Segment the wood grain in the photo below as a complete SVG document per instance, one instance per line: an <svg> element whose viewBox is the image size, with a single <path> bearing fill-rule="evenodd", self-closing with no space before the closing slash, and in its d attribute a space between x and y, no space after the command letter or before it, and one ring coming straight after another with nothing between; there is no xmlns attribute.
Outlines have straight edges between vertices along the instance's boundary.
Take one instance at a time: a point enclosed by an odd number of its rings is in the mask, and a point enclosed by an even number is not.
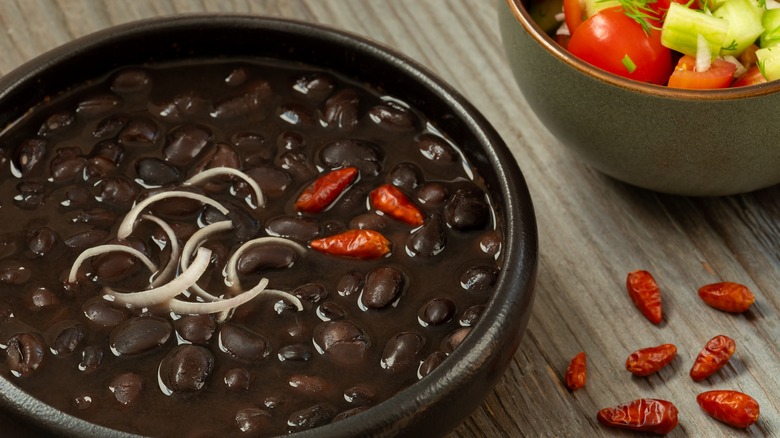
<svg viewBox="0 0 780 438"><path fill-rule="evenodd" d="M768 437L780 434L780 186L740 196L699 199L662 195L627 186L606 177L578 162L540 124L514 84L501 47L495 1L457 0L332 0L245 1L235 0L2 0L0 6L0 74L4 74L28 60L67 41L116 24L149 17L198 12L264 14L322 23L360 34L390 46L425 65L464 94L489 119L510 146L528 182L536 208L541 249L536 301L527 333L511 367L484 404L452 433L452 437L546 436L637 436L601 427L594 418L600 408L641 397L665 398L678 404L681 423L669 436L733 436ZM695 403L696 393L713 388L731 388L749 393L761 403L761 421L743 433L706 417ZM664 292L665 321L657 327L644 320L628 299L624 287L626 273L639 268L652 271ZM695 294L699 286L724 279L746 284L758 295L756 305L744 315L728 315L705 306ZM720 333L733 337L738 344L736 355L722 371L705 382L695 383L687 376L694 357L707 340ZM623 369L626 356L634 349L669 342L677 344L680 356L668 367L650 378L633 378ZM589 379L586 388L571 394L561 380L568 360L581 350L588 353Z"/></svg>

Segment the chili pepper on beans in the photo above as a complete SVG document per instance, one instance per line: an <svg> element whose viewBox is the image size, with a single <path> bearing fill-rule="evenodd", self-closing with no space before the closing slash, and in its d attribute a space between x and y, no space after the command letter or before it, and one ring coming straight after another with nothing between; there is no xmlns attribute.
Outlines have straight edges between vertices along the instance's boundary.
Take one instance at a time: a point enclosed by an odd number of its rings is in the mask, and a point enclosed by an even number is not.
<svg viewBox="0 0 780 438"><path fill-rule="evenodd" d="M702 286L698 291L699 297L708 305L719 310L734 313L741 313L747 311L754 302L755 298L754 294L745 286L741 284L732 282L721 282Z"/></svg>
<svg viewBox="0 0 780 438"><path fill-rule="evenodd" d="M626 369L637 376L648 376L658 371L670 363L675 357L677 353L677 349L675 345L671 344L663 344L658 346L645 348L636 351L630 354L626 361Z"/></svg>
<svg viewBox="0 0 780 438"><path fill-rule="evenodd" d="M354 167L344 167L346 168L336 169L324 174L319 177L311 184L305 188L296 201L295 208L299 211L307 213L318 213L325 209L344 192L345 189L354 181L358 174L358 169Z"/></svg>
<svg viewBox="0 0 780 438"><path fill-rule="evenodd" d="M373 259L381 257L390 252L390 241L381 234L375 231L366 229L357 229L355 230L349 230L342 233L313 240L310 243L311 248L323 253L331 255L350 257L361 259Z"/></svg>
<svg viewBox="0 0 780 438"><path fill-rule="evenodd" d="M749 395L737 391L727 390L713 390L702 393L697 396L697 402L704 411L712 417L731 426L741 428L746 428L753 424L758 420L760 413L759 403Z"/></svg>
<svg viewBox="0 0 780 438"><path fill-rule="evenodd" d="M734 340L727 336L723 335L718 335L711 339L700 352L695 360L690 372L691 378L695 381L700 381L707 378L716 372L725 365L736 350L736 345Z"/></svg>
<svg viewBox="0 0 780 438"><path fill-rule="evenodd" d="M571 391L585 387L587 374L586 359L586 352L580 352L571 360L569 365L567 368L565 376L566 385Z"/></svg>
<svg viewBox="0 0 780 438"><path fill-rule="evenodd" d="M652 399L638 399L627 403L603 409L598 412L597 419L601 424L610 427L625 429L642 432L649 432L657 434L666 434L672 431L678 424L678 410L674 404L666 400Z"/></svg>
<svg viewBox="0 0 780 438"><path fill-rule="evenodd" d="M638 270L628 274L626 282L628 293L635 305L643 314L648 320L655 324L659 324L662 319L662 305L660 289L652 275L648 271Z"/></svg>
<svg viewBox="0 0 780 438"><path fill-rule="evenodd" d="M393 185L389 184L384 184L370 192L369 197L372 205L378 210L396 219L404 222L413 226L423 225L424 219L423 215L417 206L413 204L405 194L400 189Z"/></svg>

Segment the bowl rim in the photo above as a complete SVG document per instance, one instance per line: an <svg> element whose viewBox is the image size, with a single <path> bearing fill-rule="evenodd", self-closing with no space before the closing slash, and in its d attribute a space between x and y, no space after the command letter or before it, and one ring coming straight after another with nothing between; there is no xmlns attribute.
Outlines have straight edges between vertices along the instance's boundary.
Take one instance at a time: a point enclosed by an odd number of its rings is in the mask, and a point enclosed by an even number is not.
<svg viewBox="0 0 780 438"><path fill-rule="evenodd" d="M249 27L259 31L301 32L309 37L323 38L330 44L341 45L390 66L419 83L458 117L484 150L490 169L495 172L497 195L502 202L504 236L503 255L495 293L491 296L480 319L473 327L472 332L442 365L433 370L425 379L419 380L381 403L371 406L370 412L382 412L381 417L358 415L310 430L291 434L296 437L342 436L380 432L385 433L399 421L406 421L407 416L432 402L447 403L454 392L443 388L465 382L464 369L485 369L495 382L503 373L504 368L492 369L498 365L506 366L513 356L530 317L538 262L538 239L535 215L528 187L512 152L487 119L460 93L421 64L385 45L356 34L322 24L277 17L226 13L197 13L148 18L112 26L80 37L39 55L0 78L0 104L13 98L25 83L35 83L40 77L63 61L72 60L110 41L141 37L145 33L173 27L178 30L222 25L236 27ZM58 432L82 436L137 436L95 424L55 409L27 394L3 376L0 380L0 401L3 407ZM498 364L495 359L497 355L502 357Z"/></svg>
<svg viewBox="0 0 780 438"><path fill-rule="evenodd" d="M530 15L522 0L504 0L515 18L529 35L547 51L567 65L584 74L612 86L626 89L630 91L662 97L683 100L734 100L762 96L780 91L780 80L747 86L721 89L701 90L671 88L666 86L640 82L611 73L587 63L572 54L546 34Z"/></svg>

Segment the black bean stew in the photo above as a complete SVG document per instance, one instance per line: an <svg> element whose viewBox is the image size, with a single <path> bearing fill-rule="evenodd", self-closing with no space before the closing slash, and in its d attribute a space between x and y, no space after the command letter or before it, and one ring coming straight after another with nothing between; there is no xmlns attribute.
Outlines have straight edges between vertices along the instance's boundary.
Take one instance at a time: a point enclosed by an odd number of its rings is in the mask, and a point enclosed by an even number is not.
<svg viewBox="0 0 780 438"><path fill-rule="evenodd" d="M502 239L483 183L456 148L423 116L401 101L332 73L271 61L215 60L126 68L52 98L4 131L0 139L0 218L0 339L5 355L0 371L23 390L59 409L92 422L128 432L164 436L269 436L317 427L362 412L427 375L456 348L479 317L497 279ZM303 192L323 175L345 167L358 169L353 180L318 212L302 212L295 204ZM388 253L372 256L313 249L313 243L351 230L371 230L386 240ZM413 225L377 209L369 197L383 184L396 187L422 215L422 224Z"/></svg>

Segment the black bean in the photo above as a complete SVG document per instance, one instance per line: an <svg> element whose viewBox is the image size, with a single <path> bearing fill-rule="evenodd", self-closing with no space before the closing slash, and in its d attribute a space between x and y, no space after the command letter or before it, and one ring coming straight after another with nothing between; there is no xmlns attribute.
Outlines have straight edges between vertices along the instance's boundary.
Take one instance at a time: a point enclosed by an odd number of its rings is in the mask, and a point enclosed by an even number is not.
<svg viewBox="0 0 780 438"><path fill-rule="evenodd" d="M131 273L140 264L135 256L122 252L111 252L98 255L91 260L91 264L95 275L99 278L105 280L111 280L115 281L125 277Z"/></svg>
<svg viewBox="0 0 780 438"><path fill-rule="evenodd" d="M33 332L25 332L13 336L6 342L6 361L10 370L14 375L25 377L30 375L36 371L43 362L46 354L46 345L44 339L40 334Z"/></svg>
<svg viewBox="0 0 780 438"><path fill-rule="evenodd" d="M88 188L82 185L70 185L66 190L65 198L71 206L82 206L90 202L94 199L91 193Z"/></svg>
<svg viewBox="0 0 780 438"><path fill-rule="evenodd" d="M49 342L51 351L58 356L65 356L71 353L83 342L87 335L85 327L81 324L77 322L65 322L60 323L49 329L52 341Z"/></svg>
<svg viewBox="0 0 780 438"><path fill-rule="evenodd" d="M407 162L402 162L395 165L389 172L389 183L398 187L408 192L412 192L414 190L424 182L424 177L420 168L415 164Z"/></svg>
<svg viewBox="0 0 780 438"><path fill-rule="evenodd" d="M175 321L174 324L176 331L181 338L186 341L194 344L207 345L216 330L216 322L212 316L208 315L186 315Z"/></svg>
<svg viewBox="0 0 780 438"><path fill-rule="evenodd" d="M464 310L459 319L459 322L461 326L469 327L474 325L480 318L484 309L485 305L474 305Z"/></svg>
<svg viewBox="0 0 780 438"><path fill-rule="evenodd" d="M23 284L30 280L32 272L29 266L25 263L23 261L10 259L6 259L4 260L0 260L0 284L19 285Z"/></svg>
<svg viewBox="0 0 780 438"><path fill-rule="evenodd" d="M46 286L35 286L26 291L25 301L29 309L34 310L39 310L45 308L50 308L59 304L60 304L60 300L56 293Z"/></svg>
<svg viewBox="0 0 780 438"><path fill-rule="evenodd" d="M427 207L437 208L443 205L448 195L448 190L443 184L436 182L429 182L422 185L417 193L417 197L420 203Z"/></svg>
<svg viewBox="0 0 780 438"><path fill-rule="evenodd" d="M337 92L327 99L323 108L323 116L328 125L341 129L351 129L358 125L360 117L360 100L358 95L354 90L348 89L337 91Z"/></svg>
<svg viewBox="0 0 780 438"><path fill-rule="evenodd" d="M101 94L92 96L80 101L77 106L77 113L82 116L89 117L94 117L105 113L117 107L121 103L121 99L115 95L111 94Z"/></svg>
<svg viewBox="0 0 780 438"><path fill-rule="evenodd" d="M166 387L174 393L186 393L198 391L203 388L215 365L215 359L212 353L205 347L187 344L183 344L173 348L162 360L158 371L160 380Z"/></svg>
<svg viewBox="0 0 780 438"><path fill-rule="evenodd" d="M182 218L195 215L203 211L203 203L197 200L180 197L173 197L161 202L156 202L149 208L157 215L162 216ZM153 189L144 194L149 196L166 191L166 189ZM196 193L203 194L202 190L188 188L188 191ZM146 195L141 197L145 199Z"/></svg>
<svg viewBox="0 0 780 438"><path fill-rule="evenodd" d="M263 165L246 170L244 173L255 181L261 189L264 195L271 198L275 198L280 196L289 188L291 181L291 177L285 170L264 165Z"/></svg>
<svg viewBox="0 0 780 438"><path fill-rule="evenodd" d="M331 93L334 88L334 82L332 78L323 74L313 73L298 78L293 88L311 100L318 101L324 98Z"/></svg>
<svg viewBox="0 0 780 438"><path fill-rule="evenodd" d="M44 203L46 187L43 184L35 182L22 181L16 186L20 196L15 198L15 204L21 208L31 210L40 207Z"/></svg>
<svg viewBox="0 0 780 438"><path fill-rule="evenodd" d="M159 129L156 123L150 119L144 118L130 119L120 132L118 136L118 141L122 144L128 146L133 146L137 147L154 145L157 141L159 134Z"/></svg>
<svg viewBox="0 0 780 438"><path fill-rule="evenodd" d="M274 157L275 153L273 145L266 143L264 136L262 134L254 132L238 132L233 134L230 138L231 143L237 148L252 156L259 156L258 160L262 160L266 161L270 160Z"/></svg>
<svg viewBox="0 0 780 438"><path fill-rule="evenodd" d="M421 363L418 369L418 375L421 379L426 376L436 368L447 358L447 354L440 351L436 351L425 358Z"/></svg>
<svg viewBox="0 0 780 438"><path fill-rule="evenodd" d="M99 122L97 124L93 131L93 136L97 138L115 137L130 119L126 115L114 114L105 118Z"/></svg>
<svg viewBox="0 0 780 438"><path fill-rule="evenodd" d="M104 354L104 350L100 347L92 345L85 347L82 353L82 358L79 364L78 369L86 373L90 373L94 371L99 367L102 362Z"/></svg>
<svg viewBox="0 0 780 438"><path fill-rule="evenodd" d="M301 181L307 181L312 179L318 175L318 170L309 160L307 154L291 151L286 151L276 161L277 166L289 173L295 179Z"/></svg>
<svg viewBox="0 0 780 438"><path fill-rule="evenodd" d="M433 213L423 225L409 235L406 245L407 250L412 254L425 257L430 257L439 254L446 246L448 239L448 234L441 215L437 213Z"/></svg>
<svg viewBox="0 0 780 438"><path fill-rule="evenodd" d="M456 349L470 332L472 327L462 327L449 334L442 342L441 350L446 353L450 353Z"/></svg>
<svg viewBox="0 0 780 438"><path fill-rule="evenodd" d="M247 76L247 71L243 68L237 68L233 70L226 76L224 81L226 85L233 87L238 86L246 82Z"/></svg>
<svg viewBox="0 0 780 438"><path fill-rule="evenodd" d="M277 138L277 147L279 150L294 151L300 151L304 149L306 145L306 140L304 136L300 132L294 131L283 131Z"/></svg>
<svg viewBox="0 0 780 438"><path fill-rule="evenodd" d="M93 401L91 396L87 395L83 396L76 396L73 400L73 406L78 410L84 410L89 409L92 405Z"/></svg>
<svg viewBox="0 0 780 438"><path fill-rule="evenodd" d="M347 311L341 306L335 302L331 301L324 301L317 309L317 315L322 319L326 321L343 319L347 317Z"/></svg>
<svg viewBox="0 0 780 438"><path fill-rule="evenodd" d="M80 149L76 148L66 147L64 148L59 148L56 152L50 163L50 175L53 180L59 182L71 181L82 176L87 160L81 153Z"/></svg>
<svg viewBox="0 0 780 438"><path fill-rule="evenodd" d="M436 135L430 134L422 134L417 138L418 146L423 156L432 161L439 164L456 164L460 159L459 155L455 149L444 139Z"/></svg>
<svg viewBox="0 0 780 438"><path fill-rule="evenodd" d="M147 157L138 161L135 166L137 175L146 185L161 186L168 185L178 181L180 177L178 169L157 158L151 157Z"/></svg>
<svg viewBox="0 0 780 438"><path fill-rule="evenodd" d="M117 166L105 157L90 157L86 161L84 172L83 172L86 180L108 176L116 172Z"/></svg>
<svg viewBox="0 0 780 438"><path fill-rule="evenodd" d="M268 411L258 408L245 408L240 410L236 414L235 421L238 428L241 432L251 434L258 434L267 428L268 428L271 422L271 415Z"/></svg>
<svg viewBox="0 0 780 438"><path fill-rule="evenodd" d="M318 222L312 218L292 216L281 216L269 220L265 225L266 231L271 235L287 238L301 242L307 242L319 236L320 231Z"/></svg>
<svg viewBox="0 0 780 438"><path fill-rule="evenodd" d="M477 293L491 291L495 285L498 275L498 271L495 266L479 265L470 268L463 273L460 278L460 283L463 288L471 292Z"/></svg>
<svg viewBox="0 0 780 438"><path fill-rule="evenodd" d="M248 274L269 269L283 269L291 266L297 258L297 254L296 250L287 245L271 243L247 249L238 259L237 264L237 271L241 274Z"/></svg>
<svg viewBox="0 0 780 438"><path fill-rule="evenodd" d="M314 330L313 340L315 344L321 352L334 361L342 365L356 365L362 362L371 347L371 343L365 331L350 321L344 320L324 322L317 325Z"/></svg>
<svg viewBox="0 0 780 438"><path fill-rule="evenodd" d="M311 429L330 423L335 415L335 409L330 405L322 403L318 403L310 407L293 412L289 417L287 421L288 428L288 432L293 433Z"/></svg>
<svg viewBox="0 0 780 438"><path fill-rule="evenodd" d="M117 74L111 85L111 90L119 94L136 93L146 90L151 86L151 78L146 71L138 69L128 69Z"/></svg>
<svg viewBox="0 0 780 438"><path fill-rule="evenodd" d="M279 348L277 356L280 362L290 361L295 362L304 362L309 360L312 356L311 352L307 346L303 344L293 344Z"/></svg>
<svg viewBox="0 0 780 438"><path fill-rule="evenodd" d="M253 378L250 372L244 368L232 368L227 370L224 377L224 382L228 389L233 392L245 392L249 390Z"/></svg>
<svg viewBox="0 0 780 438"><path fill-rule="evenodd" d="M29 176L33 170L42 161L47 149L47 145L46 140L35 138L25 140L21 143L17 150L15 161L18 167L21 172L22 176Z"/></svg>
<svg viewBox="0 0 780 438"><path fill-rule="evenodd" d="M292 388L294 393L308 397L324 399L330 397L334 391L333 385L329 381L329 380L321 376L317 376L300 374L289 376L288 385Z"/></svg>
<svg viewBox="0 0 780 438"><path fill-rule="evenodd" d="M365 283L361 297L361 304L367 308L379 309L387 306L398 300L404 292L406 281L404 273L397 268L390 266L383 266L371 270L366 276Z"/></svg>
<svg viewBox="0 0 780 438"><path fill-rule="evenodd" d="M386 215L380 215L373 211L371 211L356 216L351 219L348 226L351 229L365 229L377 231L382 231L392 224L392 220Z"/></svg>
<svg viewBox="0 0 780 438"><path fill-rule="evenodd" d="M65 239L65 243L68 247L76 249L83 249L97 245L106 240L109 235L108 231L97 229L91 229L77 233L70 236Z"/></svg>
<svg viewBox="0 0 780 438"><path fill-rule="evenodd" d="M59 112L53 114L48 117L39 129L38 135L45 136L57 133L59 131L71 126L75 120L75 115L70 112Z"/></svg>
<svg viewBox="0 0 780 438"><path fill-rule="evenodd" d="M278 117L282 120L293 126L305 129L310 129L318 124L317 117L313 112L309 106L296 103L288 103L278 107Z"/></svg>
<svg viewBox="0 0 780 438"><path fill-rule="evenodd" d="M374 390L366 386L360 385L347 388L344 392L344 399L348 402L352 404L361 405L368 405L373 403L376 398L376 395Z"/></svg>
<svg viewBox="0 0 780 438"><path fill-rule="evenodd" d="M172 325L168 320L154 316L145 316L141 317L133 317L122 322L111 331L109 340L112 351L118 356L127 355L137 355L157 348L165 344L169 339L173 331Z"/></svg>
<svg viewBox="0 0 780 438"><path fill-rule="evenodd" d="M321 150L319 156L321 161L328 167L333 168L353 166L359 169L360 173L365 176L374 176L378 174L382 166L382 156L377 147L369 142L351 139L342 139L326 144Z"/></svg>
<svg viewBox="0 0 780 438"><path fill-rule="evenodd" d="M39 256L44 256L52 250L60 240L59 236L55 231L48 227L43 226L33 229L27 233L27 244L30 251Z"/></svg>
<svg viewBox="0 0 780 438"><path fill-rule="evenodd" d="M224 167L236 169L240 169L241 165L241 161L235 149L231 146L225 143L217 143L212 147L207 149L205 154L193 168L193 175L209 169ZM229 177L225 177L224 180L228 182L232 179Z"/></svg>
<svg viewBox="0 0 780 438"><path fill-rule="evenodd" d="M230 119L247 116L253 113L263 110L265 105L270 99L273 94L270 84L266 81L259 80L249 85L247 91L242 94L222 100L216 103L209 113L212 117L218 119Z"/></svg>
<svg viewBox="0 0 780 438"><path fill-rule="evenodd" d="M360 413L370 408L366 406L361 406L353 408L343 411L338 414L333 418L332 423L351 417Z"/></svg>
<svg viewBox="0 0 780 438"><path fill-rule="evenodd" d="M87 319L101 327L112 328L117 326L129 318L129 312L125 309L114 306L101 297L94 297L85 302L82 306L82 310Z"/></svg>
<svg viewBox="0 0 780 438"><path fill-rule="evenodd" d="M369 110L369 118L381 128L397 131L407 131L415 128L416 124L416 120L412 113L399 105L388 102L387 104L377 105Z"/></svg>
<svg viewBox="0 0 780 438"><path fill-rule="evenodd" d="M82 223L90 225L97 228L107 229L112 227L117 221L118 216L115 212L101 208L91 208L93 209L84 210L77 212L76 216L72 219L74 223Z"/></svg>
<svg viewBox="0 0 780 438"><path fill-rule="evenodd" d="M6 322L13 316L13 310L12 306L8 303L4 301L0 301L0 326Z"/></svg>
<svg viewBox="0 0 780 438"><path fill-rule="evenodd" d="M265 337L242 326L234 324L228 323L221 328L219 335L219 342L220 348L231 356L241 361L249 363L258 363L268 356L271 352L271 345Z"/></svg>
<svg viewBox="0 0 780 438"><path fill-rule="evenodd" d="M291 293L303 301L317 303L323 300L328 296L328 292L325 286L319 283L307 283L295 288Z"/></svg>
<svg viewBox="0 0 780 438"><path fill-rule="evenodd" d="M419 320L424 327L440 325L447 322L452 319L456 312L456 303L451 299L447 297L437 297L439 298L434 298L425 303L418 311L418 316Z"/></svg>
<svg viewBox="0 0 780 438"><path fill-rule="evenodd" d="M419 363L419 357L426 343L426 339L422 336L413 332L403 332L395 335L389 339L385 345L380 362L380 366L384 369L391 372L401 372Z"/></svg>
<svg viewBox="0 0 780 438"><path fill-rule="evenodd" d="M178 166L183 166L188 164L203 151L206 146L212 141L212 134L207 128L194 125L184 125L170 132L167 137L166 144L163 149L163 154L168 162Z"/></svg>
<svg viewBox="0 0 780 438"><path fill-rule="evenodd" d="M448 225L452 228L459 231L466 231L482 229L487 226L490 220L490 208L486 201L484 192L480 189L473 186L461 187L454 193L445 206L445 219Z"/></svg>
<svg viewBox="0 0 780 438"><path fill-rule="evenodd" d="M132 206L139 192L139 187L131 180L123 176L111 176L103 179L99 185L101 202L105 202L111 205L123 208L128 208Z"/></svg>
<svg viewBox="0 0 780 438"><path fill-rule="evenodd" d="M337 293L341 296L347 296L358 293L362 290L364 280L362 274L355 272L349 272L341 277L338 282L336 288Z"/></svg>
<svg viewBox="0 0 780 438"><path fill-rule="evenodd" d="M141 392L144 388L145 384L142 376L133 372L124 372L117 375L110 381L108 388L113 394L116 401L125 406L135 403L140 398Z"/></svg>
<svg viewBox="0 0 780 438"><path fill-rule="evenodd" d="M479 240L479 246L482 251L487 255L495 257L500 253L502 246L502 239L498 231L492 230L485 233Z"/></svg>
<svg viewBox="0 0 780 438"><path fill-rule="evenodd" d="M169 121L183 121L194 116L208 113L210 103L207 99L192 92L187 92L176 95L170 100L159 103L154 102L149 104L149 111L158 115Z"/></svg>

